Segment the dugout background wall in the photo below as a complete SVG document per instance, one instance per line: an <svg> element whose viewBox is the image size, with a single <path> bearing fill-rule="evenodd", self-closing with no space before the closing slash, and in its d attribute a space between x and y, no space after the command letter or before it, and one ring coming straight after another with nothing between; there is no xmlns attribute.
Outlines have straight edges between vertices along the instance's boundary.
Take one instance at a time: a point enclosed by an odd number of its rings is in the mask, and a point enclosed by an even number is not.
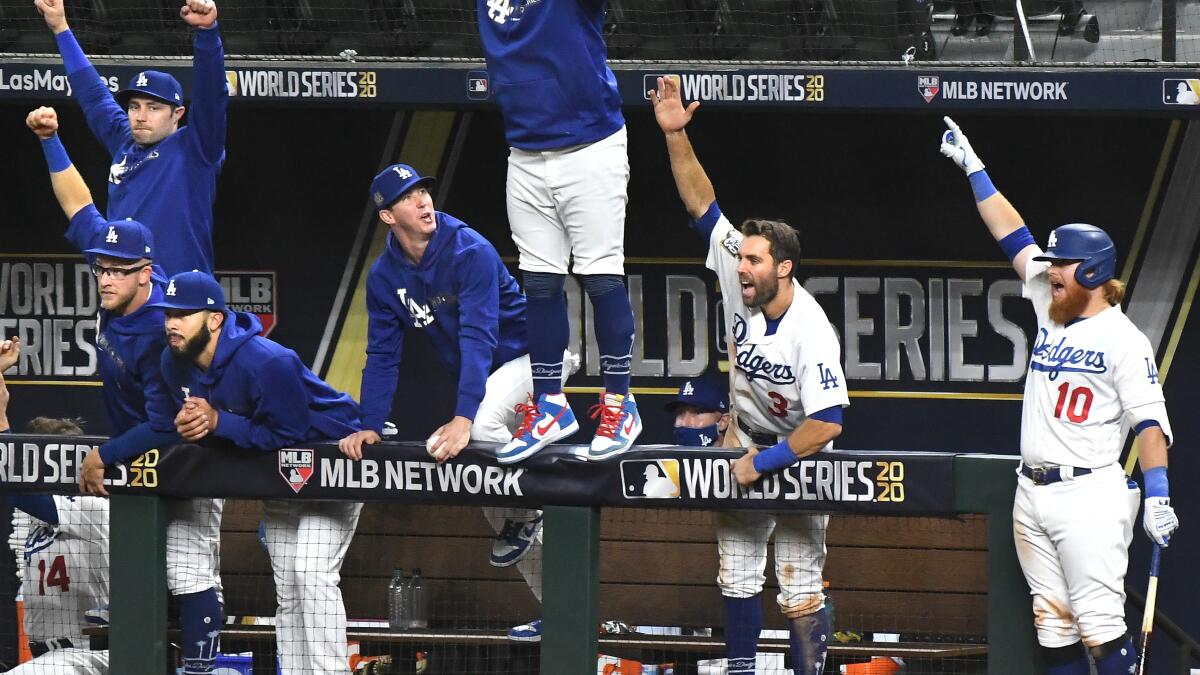
<svg viewBox="0 0 1200 675"><path fill-rule="evenodd" d="M976 215L966 180L936 152L941 114L866 114L702 109L690 132L724 209L735 221L750 216L780 217L803 228L807 278L825 292L817 295L842 337L852 402L840 448L1016 453L1022 376L1034 322L1010 271ZM384 162L406 161L443 178L438 207L464 220L488 237L505 256L515 256L504 212L505 145L496 113L235 104L230 106L226 164L219 182L215 240L218 269L273 273L269 308L276 321L271 337L289 346L333 380L357 377L353 365L336 355L354 352L355 308L351 300L378 228L364 222L368 181ZM1189 176L1194 155L1178 156L1188 125L1163 118L956 114L998 185L1018 207L1041 242L1054 225L1075 221L1095 223L1114 235L1122 268L1135 288L1155 229L1175 224L1158 218L1171 178ZM639 325L641 352L632 378L646 421L645 442L670 442L670 420L660 409L692 360L717 364L715 285L702 267L703 245L688 228L671 180L662 138L648 109L627 107L632 175L627 226L628 272L640 279ZM5 207L0 218L0 329L7 333L63 323L62 373L28 360L9 378L15 392L10 417L16 422L38 414L86 416L94 433L108 433L96 387L87 385L88 314L28 303L29 278L17 269L22 263L75 264L63 234L67 220L57 211L36 141L22 123L34 101L0 101L0 184ZM1194 356L1200 327L1190 311L1196 255L1192 250L1182 283L1153 300L1169 317L1159 357L1173 364L1165 384L1178 443L1171 459L1183 529L1165 558L1160 606L1192 634L1200 634L1196 590L1179 588L1200 549L1187 523L1200 522L1200 507L1187 489L1200 464L1189 450L1200 429L1189 409L1200 364ZM424 385L399 392L394 413L404 439L421 439L452 410L454 383L430 372L428 346L413 338L406 343L405 376ZM73 103L58 102L64 142L102 205L109 160ZM1129 579L1143 588L1148 544L1138 528ZM585 374L573 380L577 411L590 404L600 378ZM709 321L698 322L688 294L668 304L668 286L702 294ZM69 305L75 296L69 281L51 295ZM336 303L347 266L347 302ZM908 335L913 350L887 343Z"/></svg>

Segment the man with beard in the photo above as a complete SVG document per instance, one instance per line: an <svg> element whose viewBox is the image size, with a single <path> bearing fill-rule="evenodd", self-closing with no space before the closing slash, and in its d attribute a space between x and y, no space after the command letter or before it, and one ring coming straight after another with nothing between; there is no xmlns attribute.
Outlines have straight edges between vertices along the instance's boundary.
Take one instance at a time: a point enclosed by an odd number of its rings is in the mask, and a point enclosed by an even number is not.
<svg viewBox="0 0 1200 675"><path fill-rule="evenodd" d="M1018 557L1031 590L1037 635L1049 675L1088 675L1090 655L1098 675L1122 675L1133 671L1136 655L1124 618L1124 581L1139 499L1138 485L1128 479L1118 462L1127 426L1136 432L1146 492L1143 528L1156 545L1165 547L1179 523L1169 500L1167 457L1172 435L1153 350L1146 336L1120 311L1125 286L1115 277L1116 249L1104 230L1085 224L1067 224L1052 231L1045 252L1038 247L1020 215L992 183L983 164L958 126L948 116L940 150L968 174L980 216L1024 283L1023 295L1032 302L1039 326L1024 389L1020 446L1021 462L1012 519Z"/></svg>
<svg viewBox="0 0 1200 675"><path fill-rule="evenodd" d="M685 130L699 102L684 109L676 80L660 77L650 94L657 122L665 135L675 184L697 231L709 245L706 266L716 273L721 287L726 318L737 352L729 355L735 371L730 395L737 423L726 432L726 444L750 448L732 467L739 485L751 485L764 474L786 469L801 458L829 448L842 429L842 407L849 405L840 363L840 344L823 310L795 277L800 257L799 234L785 222L749 219L735 229L718 206L712 184L695 155ZM828 514L717 513L720 563L718 582L724 598L726 647L730 674L754 673L758 637L763 623L761 596L769 538L775 529L776 572L781 587L777 602L789 620L792 667L798 675L820 675L823 671L830 628L822 581Z"/></svg>
<svg viewBox="0 0 1200 675"><path fill-rule="evenodd" d="M178 126L185 112L182 88L176 79L165 72L146 70L132 75L126 88L114 95L83 53L67 23L64 0L35 0L34 4L54 34L72 90L83 110L94 136L104 145L111 157L107 214L113 220L133 218L146 224L155 235L160 247L158 262L168 274L195 269L213 270L212 231L212 207L216 191L216 180L225 156L226 114L228 96L222 44L217 23L217 9L211 0L186 0L179 12L183 21L194 30L193 84L187 126Z"/></svg>
<svg viewBox="0 0 1200 675"><path fill-rule="evenodd" d="M165 346L162 311L152 306L164 296L151 268L157 252L150 230L134 220L106 221L95 207L89 190L57 136L58 120L53 108L41 107L28 114L27 126L40 138L55 194L71 224L65 236L87 256L97 280L101 306L97 344L98 371L104 386L104 399L114 435L110 441L89 452L80 468L80 487L85 494L108 495L103 483L105 467L128 461L152 448L167 447L180 441L174 427L174 411L163 383L160 358ZM183 657L186 674L211 672L215 657L215 637L221 623L220 581L218 549L222 500L195 499L167 501L167 573L169 590L177 598L184 637Z"/></svg>
<svg viewBox="0 0 1200 675"><path fill-rule="evenodd" d="M243 448L272 452L298 443L342 439L361 427L359 408L347 394L335 390L305 367L296 353L260 335L262 326L254 314L227 310L221 285L206 272L192 271L172 276L158 307L165 311L168 348L162 355L162 367L167 386L179 412L175 419L176 429L186 441L199 442L211 434ZM272 563L278 603L276 622L278 652L284 674L349 672L345 609L339 586L340 568L358 521L362 503L299 501L265 501L265 541Z"/></svg>

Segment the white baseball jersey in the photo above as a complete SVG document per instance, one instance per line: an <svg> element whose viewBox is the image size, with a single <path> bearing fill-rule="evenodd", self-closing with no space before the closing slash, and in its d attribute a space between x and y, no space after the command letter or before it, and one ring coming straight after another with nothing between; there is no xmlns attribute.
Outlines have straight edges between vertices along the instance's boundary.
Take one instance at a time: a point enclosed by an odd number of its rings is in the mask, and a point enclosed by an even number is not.
<svg viewBox="0 0 1200 675"><path fill-rule="evenodd" d="M732 330L736 344L738 373L729 396L739 417L754 430L781 435L789 434L802 423L808 414L832 407L849 405L838 339L822 308L797 280L792 280L794 298L773 335L766 335L766 319L760 309L747 307L743 304L738 274L739 252L743 236L722 213L711 234L706 266L717 274L722 292L726 324Z"/></svg>
<svg viewBox="0 0 1200 675"><path fill-rule="evenodd" d="M1050 262L1031 260L1026 267L1023 295L1031 301L1039 323L1025 384L1021 434L1021 458L1029 466L1060 465L1095 469L1118 461L1126 429L1147 417L1146 406L1154 406L1156 418L1169 442L1173 435L1163 407L1164 397L1159 380L1154 351L1145 335L1124 315L1119 306L1111 307L1094 316L1064 326L1049 319L1052 291L1047 274Z"/></svg>
<svg viewBox="0 0 1200 675"><path fill-rule="evenodd" d="M86 648L89 643L82 631L87 625L83 612L109 603L109 500L95 497L53 496L60 523L55 527L33 518L25 546L26 568L22 588L26 631L31 641L43 641L68 637L76 647Z"/></svg>

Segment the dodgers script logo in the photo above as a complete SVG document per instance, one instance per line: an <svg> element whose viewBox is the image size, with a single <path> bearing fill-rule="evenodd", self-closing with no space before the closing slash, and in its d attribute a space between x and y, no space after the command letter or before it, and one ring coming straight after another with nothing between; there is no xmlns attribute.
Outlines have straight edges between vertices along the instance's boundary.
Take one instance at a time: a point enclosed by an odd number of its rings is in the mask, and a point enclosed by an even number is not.
<svg viewBox="0 0 1200 675"><path fill-rule="evenodd" d="M751 380L760 379L776 384L783 385L794 384L796 380L794 372L791 366L785 363L774 363L758 352L756 345L750 345L748 349L742 348L747 339L748 325L745 319L739 314L734 313L733 335L737 346L737 365Z"/></svg>
<svg viewBox="0 0 1200 675"><path fill-rule="evenodd" d="M1032 354L1030 366L1031 370L1048 373L1051 381L1056 380L1060 372L1071 372L1100 374L1108 371L1104 352L1073 347L1067 344L1067 338L1063 337L1056 343L1051 343L1049 333L1045 328L1040 328Z"/></svg>
<svg viewBox="0 0 1200 675"><path fill-rule="evenodd" d="M286 483L298 494L314 473L314 451L305 449L280 449L278 455L279 473Z"/></svg>
<svg viewBox="0 0 1200 675"><path fill-rule="evenodd" d="M27 565L32 555L47 548L54 543L58 533L57 528L43 524L40 524L29 531L25 544L24 556Z"/></svg>

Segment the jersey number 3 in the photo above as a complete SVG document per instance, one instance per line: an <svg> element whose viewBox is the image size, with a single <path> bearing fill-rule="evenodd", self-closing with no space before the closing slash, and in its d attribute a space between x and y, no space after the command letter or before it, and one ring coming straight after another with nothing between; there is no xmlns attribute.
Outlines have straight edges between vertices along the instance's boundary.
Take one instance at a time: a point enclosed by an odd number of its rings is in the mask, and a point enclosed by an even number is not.
<svg viewBox="0 0 1200 675"><path fill-rule="evenodd" d="M1054 416L1061 419L1063 412L1072 423L1083 423L1088 417L1093 399L1093 392L1087 387L1081 386L1076 388L1068 394L1070 387L1069 383L1065 382L1058 387L1058 397L1054 412Z"/></svg>
<svg viewBox="0 0 1200 675"><path fill-rule="evenodd" d="M39 595L46 595L46 586L55 587L60 587L61 592L65 593L69 591L70 579L67 572L64 556L60 555L55 557L50 566L49 572L47 575L46 562L44 559L38 561L38 568L40 576L39 581Z"/></svg>

